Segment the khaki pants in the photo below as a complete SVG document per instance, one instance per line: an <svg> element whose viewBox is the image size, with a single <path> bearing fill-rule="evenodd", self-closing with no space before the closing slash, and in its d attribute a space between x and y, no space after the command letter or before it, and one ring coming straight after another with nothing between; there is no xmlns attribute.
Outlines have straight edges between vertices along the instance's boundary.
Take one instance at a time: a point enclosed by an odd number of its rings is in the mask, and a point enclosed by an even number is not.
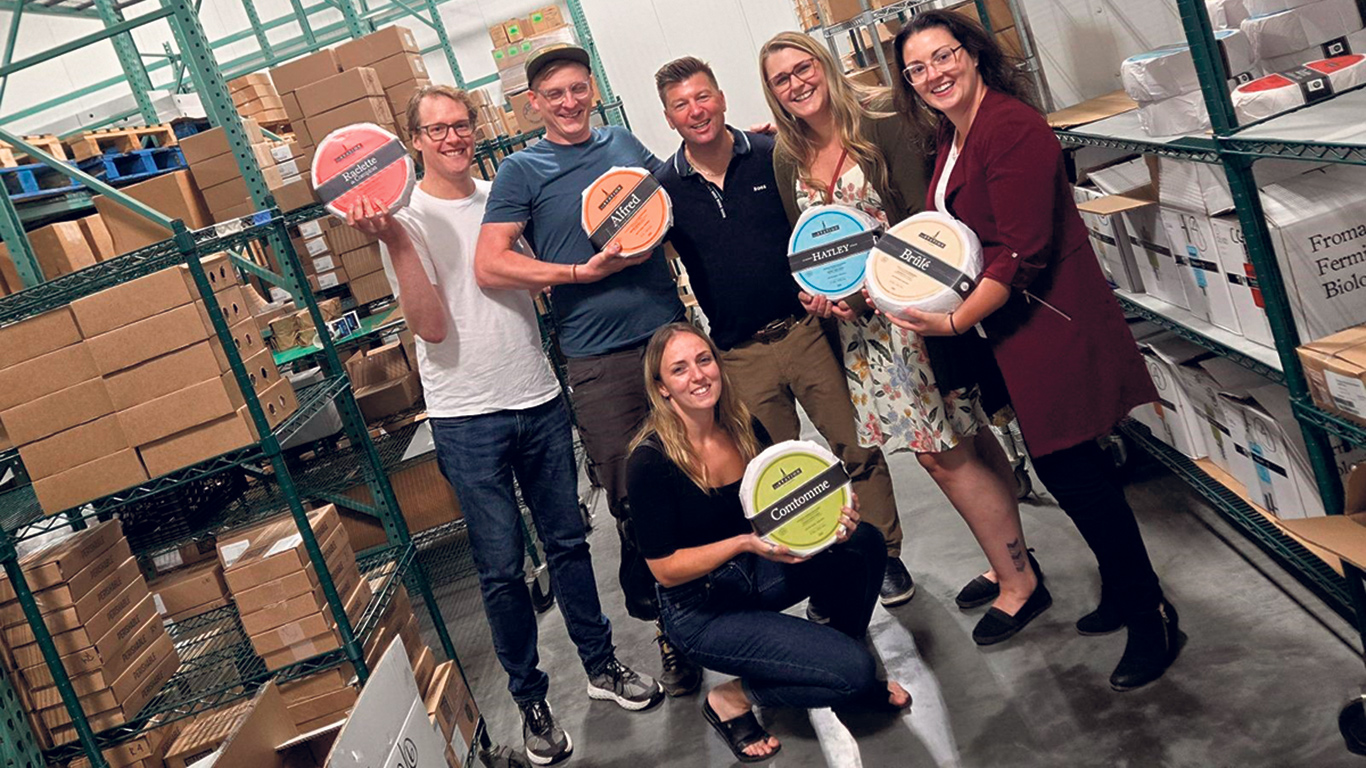
<svg viewBox="0 0 1366 768"><path fill-rule="evenodd" d="M800 426L795 404L799 402L829 446L844 463L859 497L862 519L882 531L890 558L900 556L902 536L889 471L880 448L864 448L858 444L854 410L842 369L818 320L809 316L797 323L783 339L769 343L749 341L723 353L728 379L755 416L761 421L775 442L799 437Z"/></svg>

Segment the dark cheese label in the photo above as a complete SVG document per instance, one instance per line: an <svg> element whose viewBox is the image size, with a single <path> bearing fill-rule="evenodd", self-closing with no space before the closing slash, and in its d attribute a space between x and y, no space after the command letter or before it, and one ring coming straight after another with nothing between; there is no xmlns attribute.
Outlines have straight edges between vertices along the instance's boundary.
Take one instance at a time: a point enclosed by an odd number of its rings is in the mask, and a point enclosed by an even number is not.
<svg viewBox="0 0 1366 768"><path fill-rule="evenodd" d="M756 534L762 537L771 533L815 504L839 491L850 479L842 463L837 462L781 500L766 507L750 520Z"/></svg>
<svg viewBox="0 0 1366 768"><path fill-rule="evenodd" d="M590 242L600 251L643 209L648 198L661 188L656 179L648 174L628 192L617 199L611 212L590 235Z"/></svg>
<svg viewBox="0 0 1366 768"><path fill-rule="evenodd" d="M373 152L360 158L349 167L317 186L316 191L323 203L331 203L390 166L406 158L406 151L401 143L396 138L380 146Z"/></svg>
<svg viewBox="0 0 1366 768"><path fill-rule="evenodd" d="M854 234L788 255L790 270L795 273L827 264L831 262L865 253L873 247L877 240L879 234L875 231Z"/></svg>
<svg viewBox="0 0 1366 768"><path fill-rule="evenodd" d="M933 254L904 241L889 233L881 236L877 242L877 248L952 290L962 298L966 298L976 286L975 280Z"/></svg>
<svg viewBox="0 0 1366 768"><path fill-rule="evenodd" d="M1299 67L1279 73L1284 77L1297 84L1306 104L1313 103L1331 97L1334 93L1332 84L1328 76L1322 73L1306 67Z"/></svg>

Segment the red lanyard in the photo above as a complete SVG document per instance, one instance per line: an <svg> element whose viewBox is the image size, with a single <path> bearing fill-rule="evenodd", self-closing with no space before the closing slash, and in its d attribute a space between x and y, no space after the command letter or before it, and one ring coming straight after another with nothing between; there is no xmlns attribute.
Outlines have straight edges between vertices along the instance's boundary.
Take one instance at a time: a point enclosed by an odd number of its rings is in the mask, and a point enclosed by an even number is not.
<svg viewBox="0 0 1366 768"><path fill-rule="evenodd" d="M827 187L826 192L826 204L833 204L833 193L836 185L841 175L841 168L847 156L847 147L843 147L835 168L831 181Z"/></svg>

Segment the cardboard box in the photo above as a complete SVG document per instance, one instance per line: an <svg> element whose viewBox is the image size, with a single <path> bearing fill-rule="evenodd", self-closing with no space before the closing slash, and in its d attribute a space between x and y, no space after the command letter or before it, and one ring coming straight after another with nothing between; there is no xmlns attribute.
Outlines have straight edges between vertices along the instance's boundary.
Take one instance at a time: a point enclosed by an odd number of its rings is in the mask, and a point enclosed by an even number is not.
<svg viewBox="0 0 1366 768"><path fill-rule="evenodd" d="M354 388L358 390L397 379L411 371L411 366L400 342L391 342L372 349L358 351L345 361L346 370Z"/></svg>
<svg viewBox="0 0 1366 768"><path fill-rule="evenodd" d="M73 676L98 678L89 683L95 686L91 692L111 688L121 675L161 637L166 636L164 625L153 609L150 617L134 631L128 634L126 640L109 655L89 662L78 661L73 657L64 657L63 662L69 673L73 668L81 671ZM23 670L23 675L31 688L43 688L55 685L47 665L40 665ZM149 600L144 600L148 607L152 608Z"/></svg>
<svg viewBox="0 0 1366 768"><path fill-rule="evenodd" d="M111 593L100 588L103 580L116 576L122 567L132 555L126 539L118 538L72 575L35 591L35 600L41 612L50 613L67 607L78 606L90 593L104 593L106 601L119 590ZM87 543L83 540L77 544L83 548L97 546L102 540ZM6 605L18 601L10 591ZM4 588L9 591L8 583Z"/></svg>
<svg viewBox="0 0 1366 768"><path fill-rule="evenodd" d="M138 452L150 475L159 476L170 472L249 445L259 438L244 406L233 413L198 425L140 446ZM272 427L276 426L297 409L298 404L288 380L282 380L261 395L262 408Z"/></svg>
<svg viewBox="0 0 1366 768"><path fill-rule="evenodd" d="M526 35L521 19L509 19L503 23L504 35L510 44L522 41Z"/></svg>
<svg viewBox="0 0 1366 768"><path fill-rule="evenodd" d="M455 521L461 517L460 505L449 483L441 473L433 452L428 459L405 467L389 475L389 480L401 512L410 531L414 533ZM360 550L384 544L387 540L382 528L372 517L364 516L353 517L343 514L343 519L353 546ZM358 484L342 493L364 504L373 503L367 484Z"/></svg>
<svg viewBox="0 0 1366 768"><path fill-rule="evenodd" d="M126 615L149 594L146 583L135 573L130 575L126 559L106 583L84 597L76 605L60 608L44 616L44 621L51 633L60 654L68 654L90 646L112 628L121 617ZM22 622L4 629L4 642L11 648L18 648L36 643L36 636L30 623ZM94 608L83 608L89 602L97 603ZM17 609L19 604L13 603L9 608ZM88 610L84 617L79 613L84 609ZM136 561L130 570L136 572ZM99 604L101 597L108 602Z"/></svg>
<svg viewBox="0 0 1366 768"><path fill-rule="evenodd" d="M217 378L198 383L181 390L153 399L119 412L118 418L130 443L137 448L207 422L233 414L246 403L233 374L229 372Z"/></svg>
<svg viewBox="0 0 1366 768"><path fill-rule="evenodd" d="M1357 326L1305 344L1297 349L1314 403L1324 409L1366 425L1366 327Z"/></svg>
<svg viewBox="0 0 1366 768"><path fill-rule="evenodd" d="M228 358L216 336L119 371L106 377L105 382L115 409L124 410L204 381L222 376L230 370ZM268 350L251 320L232 326L230 332L245 362Z"/></svg>
<svg viewBox="0 0 1366 768"><path fill-rule="evenodd" d="M179 721L146 732L136 738L113 747L103 750L103 755L110 768L161 768L165 750L179 733L181 725ZM68 768L91 768L88 758L80 757L72 760Z"/></svg>
<svg viewBox="0 0 1366 768"><path fill-rule="evenodd" d="M330 626L336 626L331 610L322 593L318 590L267 606L259 610L240 614L244 630L251 636L265 635L288 625L295 624L315 615L320 616ZM350 567L333 574L335 588L343 598L348 620L354 625L374 597L368 582L363 580L353 562Z"/></svg>
<svg viewBox="0 0 1366 768"><path fill-rule="evenodd" d="M340 44L335 49L338 62L342 70L366 66L399 53L419 53L420 49L412 32L409 28L392 24L368 35Z"/></svg>
<svg viewBox="0 0 1366 768"><path fill-rule="evenodd" d="M376 62L371 65L381 85L381 90L397 86L409 81L430 79L430 74L420 53L400 53Z"/></svg>
<svg viewBox="0 0 1366 768"><path fill-rule="evenodd" d="M1211 219L1214 237L1220 256L1234 309L1242 335L1251 341L1274 348L1275 344L1265 309L1265 302L1257 279L1256 272L1247 253L1241 226L1236 216L1218 216Z"/></svg>
<svg viewBox="0 0 1366 768"><path fill-rule="evenodd" d="M435 656L431 648L424 645L419 653L418 659L413 665L414 676L419 691L428 691L434 677L436 665Z"/></svg>
<svg viewBox="0 0 1366 768"><path fill-rule="evenodd" d="M175 171L121 188L121 192L138 200L172 219L182 219L189 229L201 229L210 223L209 211L187 171ZM93 200L97 210L108 227L116 252L123 254L171 238L171 230L152 222L118 203L98 194Z"/></svg>
<svg viewBox="0 0 1366 768"><path fill-rule="evenodd" d="M319 143L334 130L360 122L374 123L384 127L394 126L394 119L386 100L381 96L373 96L357 100L321 114L307 117L305 123L308 133Z"/></svg>
<svg viewBox="0 0 1366 768"><path fill-rule="evenodd" d="M325 603L316 571L311 562L301 571L295 571L269 584L253 586L243 590L231 591L241 615L261 610L285 600L293 599L302 595L312 595L317 602L318 610L322 610ZM336 547L331 557L326 557L329 573L347 575L349 561L350 570L354 570L354 555L351 550Z"/></svg>
<svg viewBox="0 0 1366 768"><path fill-rule="evenodd" d="M359 695L355 688L345 687L320 696L288 705L288 710L298 723L308 722L331 716L338 716L338 719L344 719L346 713L350 712L357 700Z"/></svg>
<svg viewBox="0 0 1366 768"><path fill-rule="evenodd" d="M225 706L201 713L182 729L180 734L167 750L165 760L167 768L185 768L199 757L208 754L220 745L233 733L252 711L253 699L243 699ZM274 683L267 685L257 697L260 698L268 694Z"/></svg>
<svg viewBox="0 0 1366 768"><path fill-rule="evenodd" d="M1108 196L1094 189L1078 186L1073 188L1078 209L1106 277L1115 286L1131 293L1144 293L1142 278L1135 260L1120 213L1131 208L1151 204L1146 201L1139 201L1121 196Z"/></svg>
<svg viewBox="0 0 1366 768"><path fill-rule="evenodd" d="M316 293L326 290L336 288L341 285L350 283L349 277L343 268L339 268L328 272L308 276L308 282L313 292Z"/></svg>
<svg viewBox="0 0 1366 768"><path fill-rule="evenodd" d="M117 416L109 415L72 428L19 448L20 456L31 479L39 479L47 477L130 447Z"/></svg>
<svg viewBox="0 0 1366 768"><path fill-rule="evenodd" d="M287 182L272 192L277 205L283 211L292 211L320 201L313 190L310 182L304 179Z"/></svg>
<svg viewBox="0 0 1366 768"><path fill-rule="evenodd" d="M1234 333L1241 333L1230 287L1225 275L1227 271L1213 233L1213 224L1209 218L1195 213L1172 209L1161 209L1161 220L1174 253L1184 253L1187 271L1186 291L1187 303L1192 313L1207 320L1214 325Z"/></svg>
<svg viewBox="0 0 1366 768"><path fill-rule="evenodd" d="M99 373L87 348L79 342L7 368L0 369L0 412L91 379L98 378Z"/></svg>
<svg viewBox="0 0 1366 768"><path fill-rule="evenodd" d="M76 220L80 229L97 261L102 261L112 258L117 255L109 231L99 214L93 214Z"/></svg>
<svg viewBox="0 0 1366 768"><path fill-rule="evenodd" d="M32 487L44 512L51 515L145 482L149 479L136 450L127 449L34 482Z"/></svg>
<svg viewBox="0 0 1366 768"><path fill-rule="evenodd" d="M529 133L544 127L544 122L540 114L532 105L530 101L529 90L508 97L517 120L517 127L520 132Z"/></svg>
<svg viewBox="0 0 1366 768"><path fill-rule="evenodd" d="M95 264L97 260L78 223L73 221L55 223L30 231L27 235L42 272L46 278L51 279L61 275L71 273Z"/></svg>
<svg viewBox="0 0 1366 768"><path fill-rule="evenodd" d="M389 103L396 120L404 119L406 127L406 114L408 103L417 92L431 84L430 79L424 78L404 81L392 86L385 88L384 93L386 99Z"/></svg>
<svg viewBox="0 0 1366 768"><path fill-rule="evenodd" d="M68 307L60 307L37 316L0 328L0 368L7 368L79 342L82 336Z"/></svg>
<svg viewBox="0 0 1366 768"><path fill-rule="evenodd" d="M178 144L188 165L193 166L215 157L231 154L232 150L224 129L220 127L216 127L180 138ZM266 140L257 122L244 116L241 120L242 127L249 144L259 144Z"/></svg>
<svg viewBox="0 0 1366 768"><path fill-rule="evenodd" d="M394 295L393 287L389 282L386 274L382 270L350 280L351 292L358 305L368 304Z"/></svg>
<svg viewBox="0 0 1366 768"><path fill-rule="evenodd" d="M1157 437L1190 458L1200 458L1207 455L1199 422L1186 391L1180 384L1175 368L1201 359L1209 354L1204 349L1170 333L1163 333L1144 340L1139 346L1159 396L1158 402L1144 405L1134 410L1132 415L1151 429Z"/></svg>
<svg viewBox="0 0 1366 768"><path fill-rule="evenodd" d="M292 128L296 125L301 124L304 118L304 114L298 102L297 91L281 94L281 100L285 113L289 119ZM299 137L296 134L296 141Z"/></svg>
<svg viewBox="0 0 1366 768"><path fill-rule="evenodd" d="M1358 568L1366 567L1366 467L1356 466L1350 470L1344 486L1345 496L1344 514L1297 520L1283 520L1283 525L1294 534L1326 550Z"/></svg>
<svg viewBox="0 0 1366 768"><path fill-rule="evenodd" d="M37 593L49 588L70 584L84 570L112 548L123 538L121 523L116 520L110 520L78 532L70 533L64 538L46 545L22 557L20 562L25 574L25 579L31 590ZM18 599L10 584L5 574L0 574L0 603L7 603Z"/></svg>
<svg viewBox="0 0 1366 768"><path fill-rule="evenodd" d="M13 443L21 446L113 413L114 409L103 381L99 379L92 379L15 407L0 413L0 420Z"/></svg>
<svg viewBox="0 0 1366 768"><path fill-rule="evenodd" d="M558 7L554 5L532 11L525 20L530 35L538 35L555 29L565 25Z"/></svg>
<svg viewBox="0 0 1366 768"><path fill-rule="evenodd" d="M87 624L96 624L107 607L121 599L126 588L137 583L145 584L134 559L129 557L122 563L94 590L82 596L74 595L66 585L56 586L34 593L36 601L50 632L56 634L71 631ZM18 638L31 631L27 626L27 620L18 601L0 603L0 625L5 627L7 633L18 632Z"/></svg>
<svg viewBox="0 0 1366 768"><path fill-rule="evenodd" d="M142 627L157 616L153 601L147 596L116 621L115 625L108 630L90 646L62 656L63 665L70 676L77 676L103 668L121 653ZM28 671L34 667L45 666L44 657L36 644L13 649L15 662L28 677ZM120 669L111 676L115 678L124 671Z"/></svg>
<svg viewBox="0 0 1366 768"><path fill-rule="evenodd" d="M384 267L378 243L367 245L359 249L346 252L341 254L341 262L347 273L353 282L359 277L377 272L382 272Z"/></svg>
<svg viewBox="0 0 1366 768"><path fill-rule="evenodd" d="M219 557L223 565L227 582L234 593L239 592L284 576L301 569L310 561L292 517L280 517L219 540ZM309 524L316 540L324 542L341 528L335 506L329 505L308 513Z"/></svg>
<svg viewBox="0 0 1366 768"><path fill-rule="evenodd" d="M331 250L336 253L342 253L360 248L372 243L378 243L377 239L347 225L343 222L329 218L327 221L326 238L331 246Z"/></svg>
<svg viewBox="0 0 1366 768"><path fill-rule="evenodd" d="M193 302L86 340L98 369L105 375L110 375L210 338L214 334L202 302ZM239 334L252 350L259 349L259 340L253 323L249 316L230 328L236 341Z"/></svg>
<svg viewBox="0 0 1366 768"><path fill-rule="evenodd" d="M336 52L332 49L324 49L314 53L274 67L269 72L278 93L283 94L294 91L308 84L328 77L341 71L343 67L338 64Z"/></svg>
<svg viewBox="0 0 1366 768"><path fill-rule="evenodd" d="M151 581L148 585L158 613L162 615L180 614L226 597L228 592L223 576L221 563L214 559L166 574Z"/></svg>
<svg viewBox="0 0 1366 768"><path fill-rule="evenodd" d="M70 306L83 337L91 338L200 299L200 294L188 266L181 265L156 272L75 300ZM215 292L229 291L239 285L227 254L216 254L205 258L201 262Z"/></svg>
<svg viewBox="0 0 1366 768"><path fill-rule="evenodd" d="M321 114L354 101L372 96L384 96L384 87L381 83L375 70L367 66L359 66L300 88L295 95L305 117Z"/></svg>
<svg viewBox="0 0 1366 768"><path fill-rule="evenodd" d="M451 742L458 733L467 746L474 743L474 728L479 716L477 708L460 672L453 661L448 661L436 667L432 681L425 698L425 703L428 714L438 726L447 742Z"/></svg>

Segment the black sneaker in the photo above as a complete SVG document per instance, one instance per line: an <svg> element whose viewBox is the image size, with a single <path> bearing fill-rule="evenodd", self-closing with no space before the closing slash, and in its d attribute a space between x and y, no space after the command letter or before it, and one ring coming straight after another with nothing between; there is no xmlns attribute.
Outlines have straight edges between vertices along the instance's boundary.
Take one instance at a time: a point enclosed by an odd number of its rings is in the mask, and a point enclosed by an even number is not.
<svg viewBox="0 0 1366 768"><path fill-rule="evenodd" d="M891 607L903 604L911 600L915 593L915 585L913 579L900 559L888 557L886 568L880 592L880 601L883 606Z"/></svg>
<svg viewBox="0 0 1366 768"><path fill-rule="evenodd" d="M659 644L662 664L662 674L658 681L666 694L671 697L687 696L699 689L702 677L702 669L692 662L669 642L661 627L657 624L656 642Z"/></svg>
<svg viewBox="0 0 1366 768"><path fill-rule="evenodd" d="M519 705L523 718L523 734L525 749L528 759L536 765L551 765L570 756L573 748L571 738L555 721L551 708L545 700L541 700Z"/></svg>
<svg viewBox="0 0 1366 768"><path fill-rule="evenodd" d="M619 706L632 711L646 710L664 698L664 692L661 685L652 678L637 673L621 664L617 659L613 657L600 673L589 677L587 688L588 695L593 699L615 701Z"/></svg>

